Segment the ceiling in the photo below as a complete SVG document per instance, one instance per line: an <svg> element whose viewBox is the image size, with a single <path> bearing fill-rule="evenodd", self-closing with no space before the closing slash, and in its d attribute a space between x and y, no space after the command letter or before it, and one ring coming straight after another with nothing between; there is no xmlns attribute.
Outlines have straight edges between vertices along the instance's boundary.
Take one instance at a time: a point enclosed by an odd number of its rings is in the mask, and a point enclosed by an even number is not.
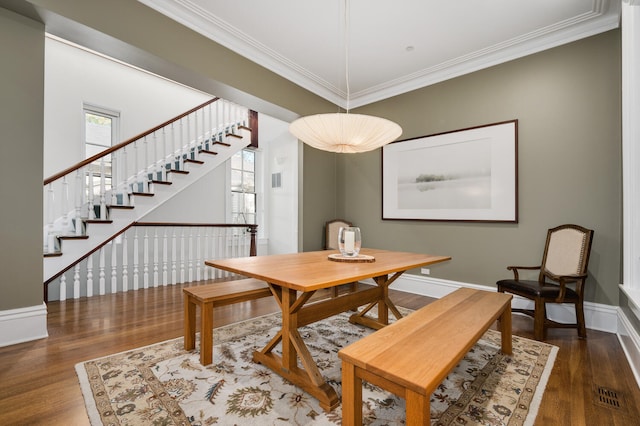
<svg viewBox="0 0 640 426"><path fill-rule="evenodd" d="M621 1L617 0L350 0L137 0L161 13L318 95L344 108L354 108L586 37L619 27Z"/></svg>

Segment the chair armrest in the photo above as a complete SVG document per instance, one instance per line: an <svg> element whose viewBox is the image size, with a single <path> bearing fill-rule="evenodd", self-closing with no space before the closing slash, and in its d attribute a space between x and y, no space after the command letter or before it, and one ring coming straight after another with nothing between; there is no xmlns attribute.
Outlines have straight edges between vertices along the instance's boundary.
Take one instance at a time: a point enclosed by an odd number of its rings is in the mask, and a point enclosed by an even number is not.
<svg viewBox="0 0 640 426"><path fill-rule="evenodd" d="M542 267L540 266L508 266L507 269L512 271L514 275L514 278L516 281L519 280L519 275L518 270L538 270Z"/></svg>
<svg viewBox="0 0 640 426"><path fill-rule="evenodd" d="M564 299L565 293L565 287L567 283L570 283L582 281L587 278L587 274L580 274L560 275L556 275L552 274L547 271L547 276L558 282L560 289L559 294L556 300L557 303L561 303Z"/></svg>

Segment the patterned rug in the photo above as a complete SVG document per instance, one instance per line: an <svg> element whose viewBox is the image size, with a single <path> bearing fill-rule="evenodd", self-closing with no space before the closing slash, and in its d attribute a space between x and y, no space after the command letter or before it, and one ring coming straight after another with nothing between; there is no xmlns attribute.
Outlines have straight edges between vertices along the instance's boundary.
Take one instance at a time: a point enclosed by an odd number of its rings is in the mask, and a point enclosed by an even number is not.
<svg viewBox="0 0 640 426"><path fill-rule="evenodd" d="M280 314L272 314L214 329L214 362L206 367L200 365L198 351L185 352L180 338L78 364L76 368L91 424L98 425L332 425L341 424L341 406L329 413L323 411L315 399L268 369L251 361L252 351L262 349L279 328ZM557 353L555 346L514 336L512 357L500 354L500 333L489 330L431 396L431 425L532 425ZM338 350L372 332L369 328L349 323L347 312L299 329L327 382L341 395L341 366L337 354ZM403 425L405 417L404 400L366 383L363 388L363 415L365 425Z"/></svg>

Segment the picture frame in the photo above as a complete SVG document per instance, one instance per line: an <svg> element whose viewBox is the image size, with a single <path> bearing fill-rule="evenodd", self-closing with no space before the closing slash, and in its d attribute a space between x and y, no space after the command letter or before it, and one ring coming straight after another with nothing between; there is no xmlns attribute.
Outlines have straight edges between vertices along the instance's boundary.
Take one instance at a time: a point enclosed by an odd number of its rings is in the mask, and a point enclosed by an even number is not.
<svg viewBox="0 0 640 426"><path fill-rule="evenodd" d="M506 121L394 142L382 147L382 220L392 220L456 221L475 222L518 222L518 120Z"/></svg>

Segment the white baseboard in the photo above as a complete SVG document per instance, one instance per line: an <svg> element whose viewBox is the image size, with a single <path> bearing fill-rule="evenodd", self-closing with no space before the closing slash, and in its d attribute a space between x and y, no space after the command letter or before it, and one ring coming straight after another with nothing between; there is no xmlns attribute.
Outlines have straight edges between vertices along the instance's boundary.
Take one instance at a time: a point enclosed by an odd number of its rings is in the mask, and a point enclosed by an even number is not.
<svg viewBox="0 0 640 426"><path fill-rule="evenodd" d="M625 314L622 309L618 308L618 330L617 335L633 373L637 383L640 387L640 337Z"/></svg>
<svg viewBox="0 0 640 426"><path fill-rule="evenodd" d="M48 336L47 327L47 308L45 303L34 306L10 310L0 311L0 347L6 346L47 337Z"/></svg>
<svg viewBox="0 0 640 426"><path fill-rule="evenodd" d="M397 279L392 286L393 289L435 298L440 298L462 287L471 288L488 291L496 291L497 287L492 287L468 283L433 278L411 274L404 274ZM584 306L585 314L585 320L587 328L606 332L617 333L618 329L618 307L590 302L585 302ZM547 305L547 312L550 319L561 322L575 322L575 316L573 305L556 304L558 305ZM533 309L533 302L527 299L515 296L512 304L513 308Z"/></svg>

